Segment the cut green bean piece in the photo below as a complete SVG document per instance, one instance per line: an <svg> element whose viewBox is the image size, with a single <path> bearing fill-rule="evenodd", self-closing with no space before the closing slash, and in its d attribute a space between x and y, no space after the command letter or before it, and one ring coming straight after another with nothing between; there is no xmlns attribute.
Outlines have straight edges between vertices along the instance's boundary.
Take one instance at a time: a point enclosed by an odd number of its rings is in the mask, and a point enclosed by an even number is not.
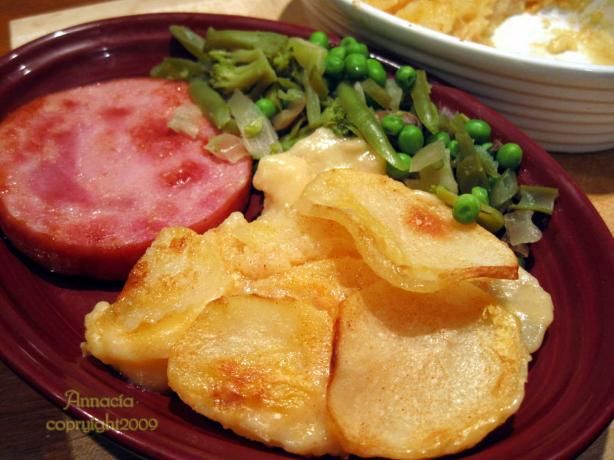
<svg viewBox="0 0 614 460"><path fill-rule="evenodd" d="M205 51L205 41L203 37L193 31L189 27L178 25L171 25L169 29L171 34L186 50L200 61L207 61L208 57Z"/></svg>
<svg viewBox="0 0 614 460"><path fill-rule="evenodd" d="M495 208L499 208L510 201L515 196L519 189L516 175L513 170L507 168L501 176L496 179L492 188L490 195L490 202Z"/></svg>
<svg viewBox="0 0 614 460"><path fill-rule="evenodd" d="M313 87L310 80L307 75L306 71L305 69L303 79L306 101L306 112L308 124L310 128L315 128L320 125L321 117L321 106L320 99L316 91Z"/></svg>
<svg viewBox="0 0 614 460"><path fill-rule="evenodd" d="M197 79L191 81L189 85L189 94L192 100L200 109L205 116L214 123L218 129L224 129L229 123L231 119L230 110L228 105L220 94L208 85L204 80Z"/></svg>
<svg viewBox="0 0 614 460"><path fill-rule="evenodd" d="M491 177L499 177L498 168L498 164L490 153L482 146L475 146L475 150L479 157L483 167L487 175Z"/></svg>
<svg viewBox="0 0 614 460"><path fill-rule="evenodd" d="M362 80L361 85L365 94L381 107L386 109L390 107L391 101L390 95L388 93L385 89L372 79L367 79L363 81Z"/></svg>
<svg viewBox="0 0 614 460"><path fill-rule="evenodd" d="M416 73L416 79L413 85L410 93L414 108L419 119L426 128L433 134L437 133L439 130L439 113L435 105L430 98L430 86L427 80L426 72L422 70L418 70Z"/></svg>
<svg viewBox="0 0 614 460"><path fill-rule="evenodd" d="M201 63L186 59L178 58L170 58L168 57L163 59L163 61L151 69L150 76L157 78L161 78L175 80L183 80L188 81L194 78L201 77L205 74L205 67Z"/></svg>
<svg viewBox="0 0 614 460"><path fill-rule="evenodd" d="M520 185L519 189L520 201L516 204L511 205L510 208L516 210L530 210L540 212L546 214L551 215L554 209L554 205L558 195L558 189L550 187L540 186L536 186Z"/></svg>
<svg viewBox="0 0 614 460"><path fill-rule="evenodd" d="M217 30L211 27L207 31L205 43L205 50L220 49L232 50L239 49L261 49L268 58L272 58L277 54L283 52L288 42L288 36L273 32L261 31L227 30Z"/></svg>
<svg viewBox="0 0 614 460"><path fill-rule="evenodd" d="M452 134L457 135L460 133L465 133L465 125L469 119L465 114L458 113L453 116L449 121L448 125L449 129Z"/></svg>
<svg viewBox="0 0 614 460"><path fill-rule="evenodd" d="M478 155L476 154L472 154L464 157L458 161L456 168L456 173L457 179L461 193L470 193L473 187L478 186L488 188L488 178Z"/></svg>
<svg viewBox="0 0 614 460"><path fill-rule="evenodd" d="M349 120L356 128L361 136L374 150L379 155L391 165L399 171L407 170L410 166L404 161L399 156L390 143L386 134L373 113L360 98L356 90L346 82L341 82L337 88L337 94L339 101Z"/></svg>
<svg viewBox="0 0 614 460"><path fill-rule="evenodd" d="M328 94L328 86L324 79L324 74L326 66L326 61L327 51L323 48L308 41L297 37L291 37L288 42L290 48L293 56L305 72L308 77L311 88L315 91L320 98L324 99Z"/></svg>

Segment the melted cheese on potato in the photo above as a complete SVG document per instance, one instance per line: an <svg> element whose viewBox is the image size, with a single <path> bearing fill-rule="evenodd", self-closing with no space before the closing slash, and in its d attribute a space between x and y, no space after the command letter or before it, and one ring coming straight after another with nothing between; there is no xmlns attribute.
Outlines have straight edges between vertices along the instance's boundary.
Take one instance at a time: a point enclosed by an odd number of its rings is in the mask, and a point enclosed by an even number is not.
<svg viewBox="0 0 614 460"><path fill-rule="evenodd" d="M296 202L309 182L313 180L319 173L333 169L350 169L381 174L385 173L385 162L378 156L371 152L365 142L360 139L340 139L330 130L322 128L316 131L310 136L301 140L287 152L266 157L261 160L253 180L254 186L266 194L265 211L289 206Z"/></svg>
<svg viewBox="0 0 614 460"><path fill-rule="evenodd" d="M523 341L530 353L537 351L541 345L546 331L553 320L553 305L551 297L540 285L538 280L528 272L520 267L518 280L482 280L477 284L496 297L498 302L514 314L520 323L520 328Z"/></svg>

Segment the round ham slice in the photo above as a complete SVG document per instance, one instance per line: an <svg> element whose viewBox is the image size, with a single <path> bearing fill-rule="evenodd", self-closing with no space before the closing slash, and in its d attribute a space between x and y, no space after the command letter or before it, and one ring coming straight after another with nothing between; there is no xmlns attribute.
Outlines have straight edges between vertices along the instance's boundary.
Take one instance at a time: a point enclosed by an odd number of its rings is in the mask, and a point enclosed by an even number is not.
<svg viewBox="0 0 614 460"><path fill-rule="evenodd" d="M133 78L105 82L55 93L35 100L14 111L0 125L0 226L15 246L47 269L64 274L76 274L105 279L123 279L162 228L169 226L185 226L201 232L218 225L232 211L243 209L249 196L252 168L251 159L245 158L233 164L217 158L205 150L206 141L217 132L205 118L197 114L193 136L169 129L168 123L178 107L190 103L186 83L145 78Z"/></svg>

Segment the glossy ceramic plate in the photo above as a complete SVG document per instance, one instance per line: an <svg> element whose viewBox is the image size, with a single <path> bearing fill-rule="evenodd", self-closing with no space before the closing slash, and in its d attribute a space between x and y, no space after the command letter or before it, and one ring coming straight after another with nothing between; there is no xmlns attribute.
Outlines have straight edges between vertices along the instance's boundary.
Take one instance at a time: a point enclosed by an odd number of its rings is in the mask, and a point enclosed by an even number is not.
<svg viewBox="0 0 614 460"><path fill-rule="evenodd" d="M589 201L551 157L506 120L461 91L435 85L432 96L441 103L490 122L496 137L521 143L526 157L520 177L523 182L557 186L561 192L557 208L547 227L543 241L535 245L532 271L554 298L555 318L541 350L533 356L524 403L516 415L462 457L478 459L496 458L535 459L571 457L586 447L605 427L614 414L613 356L614 286L608 278L614 273L614 240ZM99 419L115 426L106 434L137 452L156 457L236 459L288 458L286 453L244 440L192 411L175 396L140 390L94 359L82 357L79 345L83 336L83 317L99 299L114 300L120 286L48 274L21 257L5 240L0 245L0 356L9 366L59 406L65 407L69 390L109 407L90 407L87 398L67 409L77 420ZM264 29L304 36L310 31L295 26L240 17L187 14L164 14L119 18L71 28L28 44L0 60L0 117L34 97L73 86L118 77L143 75L170 50L169 24L178 23L203 31L206 27ZM157 429L151 429L151 420L157 420Z"/></svg>

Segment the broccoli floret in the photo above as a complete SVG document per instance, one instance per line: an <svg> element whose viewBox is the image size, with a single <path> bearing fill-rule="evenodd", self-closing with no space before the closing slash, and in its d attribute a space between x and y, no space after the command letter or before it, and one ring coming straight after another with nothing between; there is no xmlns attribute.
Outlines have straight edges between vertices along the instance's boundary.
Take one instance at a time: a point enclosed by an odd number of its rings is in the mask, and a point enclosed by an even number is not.
<svg viewBox="0 0 614 460"><path fill-rule="evenodd" d="M344 137L348 137L355 136L356 134L354 126L348 121L346 113L337 99L329 98L325 102L325 107L321 115L321 125L330 129L339 136Z"/></svg>
<svg viewBox="0 0 614 460"><path fill-rule="evenodd" d="M209 53L210 56L215 62L211 69L210 82L212 86L225 92L231 92L237 89L244 91L257 84L259 87L264 88L278 79L275 72L261 49L254 49L252 50L238 50L232 51L218 50L214 50Z"/></svg>
<svg viewBox="0 0 614 460"><path fill-rule="evenodd" d="M271 62L273 67L278 74L284 74L288 72L290 68L290 64L293 58L292 51L290 47L286 45L274 54L271 58Z"/></svg>

